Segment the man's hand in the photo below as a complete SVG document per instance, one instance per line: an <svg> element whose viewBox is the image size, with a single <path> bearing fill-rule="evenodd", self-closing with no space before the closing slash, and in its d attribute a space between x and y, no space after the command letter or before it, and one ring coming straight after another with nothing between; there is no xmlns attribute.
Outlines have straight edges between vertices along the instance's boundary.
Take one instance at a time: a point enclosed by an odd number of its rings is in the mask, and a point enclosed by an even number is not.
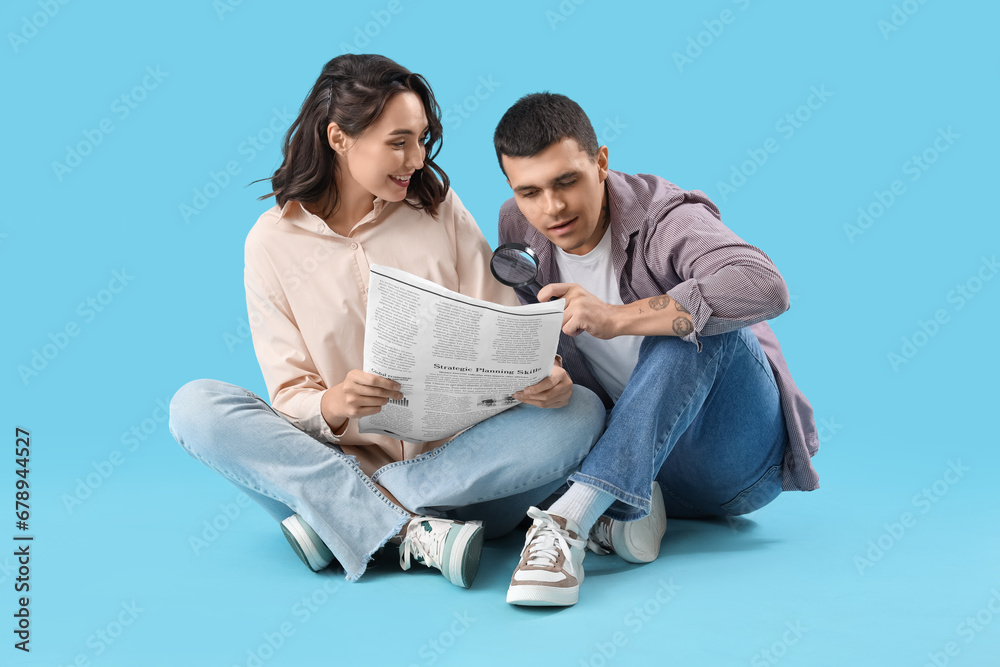
<svg viewBox="0 0 1000 667"><path fill-rule="evenodd" d="M543 408L560 408L568 404L573 390L573 383L568 374L557 362L553 368L550 376L531 386L527 387L523 390L515 393L513 397L521 402Z"/></svg>
<svg viewBox="0 0 1000 667"><path fill-rule="evenodd" d="M562 331L569 336L576 336L585 331L596 338L603 339L611 339L618 335L617 326L616 307L602 301L588 292L576 283L552 283L542 288L538 294L539 301L544 302L551 299L562 298L566 299L563 321Z"/></svg>
<svg viewBox="0 0 1000 667"><path fill-rule="evenodd" d="M323 395L321 402L321 410L324 418L335 432L341 430L349 419L377 414L389 399L402 399L401 387L397 382L356 369L350 371L343 382L328 389Z"/></svg>
<svg viewBox="0 0 1000 667"><path fill-rule="evenodd" d="M575 336L584 331L597 338L606 340L619 336L633 336L670 335L684 338L694 330L693 320L689 311L681 304L665 294L651 297L623 305L607 304L588 292L578 284L568 283L552 283L538 291L539 302L561 297L566 299L562 330L566 335Z"/></svg>

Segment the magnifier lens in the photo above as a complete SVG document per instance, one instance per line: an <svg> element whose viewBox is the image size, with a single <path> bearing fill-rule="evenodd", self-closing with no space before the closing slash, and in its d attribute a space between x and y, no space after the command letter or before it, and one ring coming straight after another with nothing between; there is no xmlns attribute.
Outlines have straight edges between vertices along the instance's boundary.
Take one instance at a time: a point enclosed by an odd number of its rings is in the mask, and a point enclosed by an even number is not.
<svg viewBox="0 0 1000 667"><path fill-rule="evenodd" d="M512 248L499 248L492 258L492 269L499 280L511 286L521 286L533 280L537 272L537 265L535 259L524 250Z"/></svg>

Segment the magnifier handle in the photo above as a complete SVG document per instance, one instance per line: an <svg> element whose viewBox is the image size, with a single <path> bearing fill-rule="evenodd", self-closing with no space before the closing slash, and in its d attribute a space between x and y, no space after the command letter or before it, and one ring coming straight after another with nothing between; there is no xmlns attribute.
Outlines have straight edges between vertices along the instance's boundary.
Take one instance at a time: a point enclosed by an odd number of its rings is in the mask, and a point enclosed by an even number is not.
<svg viewBox="0 0 1000 667"><path fill-rule="evenodd" d="M517 289L527 289L530 293L533 298L534 299L530 299L535 303L540 303L537 297L538 293L542 286L536 280L532 280L531 282L524 286Z"/></svg>

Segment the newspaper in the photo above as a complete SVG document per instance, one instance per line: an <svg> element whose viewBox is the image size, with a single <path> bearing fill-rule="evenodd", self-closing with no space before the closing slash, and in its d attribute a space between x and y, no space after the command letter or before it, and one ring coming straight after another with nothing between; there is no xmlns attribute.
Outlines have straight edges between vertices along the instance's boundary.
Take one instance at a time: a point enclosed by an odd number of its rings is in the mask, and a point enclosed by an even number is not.
<svg viewBox="0 0 1000 667"><path fill-rule="evenodd" d="M395 380L401 385L402 400L390 400L379 413L359 419L359 432L382 434L415 443L446 438L519 403L512 394L550 375L556 353L565 302L561 299L545 303L509 307L470 298L403 271L388 267L371 265L364 350L363 371Z"/></svg>

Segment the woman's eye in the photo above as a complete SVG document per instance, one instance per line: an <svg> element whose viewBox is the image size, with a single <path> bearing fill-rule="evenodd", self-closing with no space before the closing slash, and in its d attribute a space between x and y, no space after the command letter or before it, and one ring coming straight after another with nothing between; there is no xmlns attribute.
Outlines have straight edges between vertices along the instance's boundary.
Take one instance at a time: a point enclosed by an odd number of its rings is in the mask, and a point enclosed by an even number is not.
<svg viewBox="0 0 1000 667"><path fill-rule="evenodd" d="M396 147L402 147L405 145L405 141L401 141L397 142L392 142L394 143L390 144Z"/></svg>

